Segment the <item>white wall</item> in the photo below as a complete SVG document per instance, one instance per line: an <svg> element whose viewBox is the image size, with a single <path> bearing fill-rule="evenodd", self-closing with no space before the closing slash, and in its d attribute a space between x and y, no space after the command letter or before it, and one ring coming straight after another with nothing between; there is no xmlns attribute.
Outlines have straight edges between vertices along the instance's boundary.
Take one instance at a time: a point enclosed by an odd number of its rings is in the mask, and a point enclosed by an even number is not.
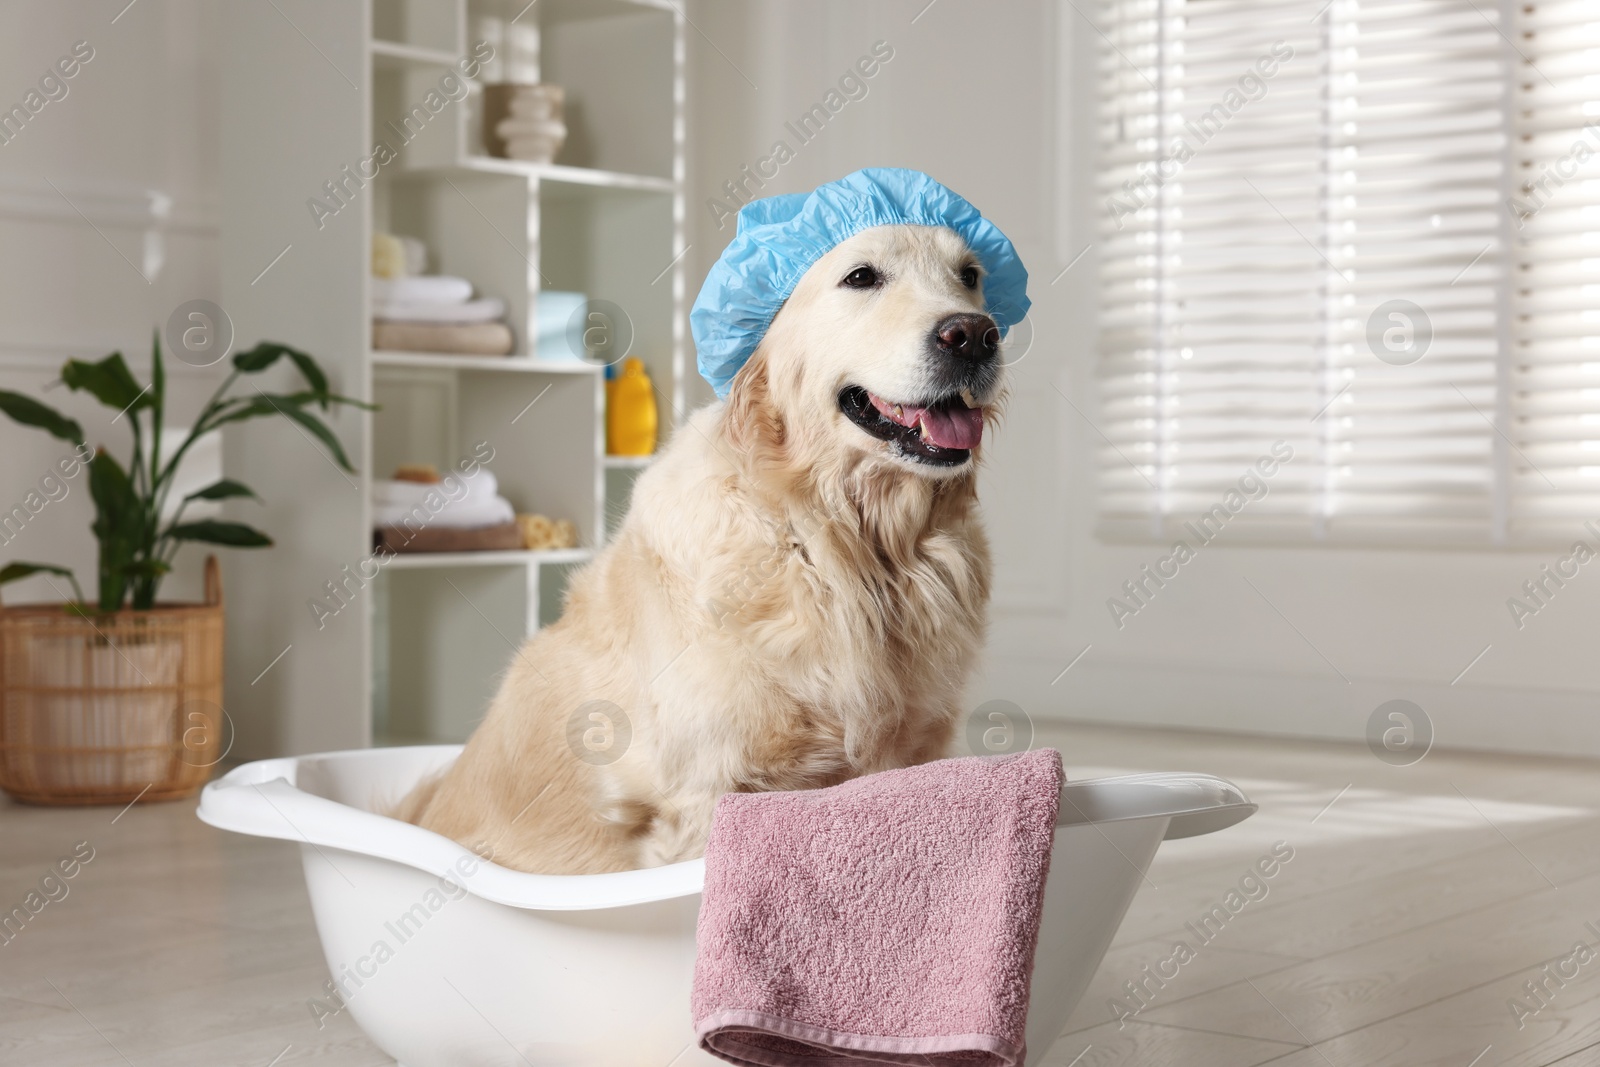
<svg viewBox="0 0 1600 1067"><path fill-rule="evenodd" d="M1504 602L1551 557L1533 553L1264 547L1215 542L1119 631L1104 603L1166 547L1107 545L1093 535L1095 251L1055 278L1095 237L1093 97L1099 36L1080 13L1094 7L1060 0L913 0L879 3L698 0L688 10L702 32L692 36L691 277L699 277L733 232L715 225L704 201L743 164L767 156L784 123L814 104L854 59L881 38L896 49L862 101L849 103L762 193L799 191L862 166L884 164L920 167L971 199L1013 238L1032 274L1036 343L1015 370L1013 406L988 458L982 493L997 554L998 577L988 673L974 686L970 703L1008 697L1035 715L1361 739L1376 707L1393 697L1416 701L1433 721L1438 745L1600 755L1600 666L1586 648L1600 597L1600 578L1585 571L1518 632ZM1490 649L1455 685L1450 684L1487 645ZM1059 673L1088 645L1090 649L1064 677Z"/></svg>
<svg viewBox="0 0 1600 1067"><path fill-rule="evenodd" d="M1600 585L1586 570L1519 633L1504 603L1548 558L1531 553L1301 549L1211 545L1120 632L1104 604L1156 548L1102 545L1093 537L1093 428L1053 391L1056 384L1093 418L1095 251L1051 283L1094 236L1092 98L1098 37L1071 5L1053 0L882 0L869 6L837 0L692 0L691 53L690 278L699 279L733 231L715 225L704 202L787 135L783 125L817 102L876 40L888 40L896 55L763 192L799 191L867 164L919 166L971 198L1013 238L1033 273L1035 345L1016 368L1014 403L991 452L982 488L999 566L990 666L971 699L1011 698L1038 715L1360 738L1371 710L1394 696L1415 700L1433 717L1439 744L1600 755L1599 666L1586 650ZM142 0L111 24L122 4L56 5L38 1L13 11L0 45L0 101L10 105L74 40L90 41L96 57L12 144L0 145L0 386L38 391L68 356L94 358L119 347L142 373L149 331L184 299L217 297L217 12L202 0ZM93 576L87 493L79 483L62 503L49 505L0 556L64 561ZM10 509L62 450L53 440L0 425L0 508ZM124 441L95 406L64 401L60 390L47 394L117 445ZM178 370L179 408L198 404L210 375ZM170 593L189 596L200 553L191 553ZM7 588L10 601L50 595L41 582ZM147 284L106 241L142 268L158 267ZM45 180L53 181L105 236L101 237ZM1244 583L1247 576L1292 623L1292 627ZM1487 644L1491 648L1454 687L1450 683ZM1091 650L1057 683L1050 682L1088 644ZM154 218L149 205L171 199L166 219Z"/></svg>
<svg viewBox="0 0 1600 1067"><path fill-rule="evenodd" d="M122 4L67 5L33 0L8 6L6 30L0 37L0 106L8 111L75 42L86 41L94 55L67 84L67 96L46 104L10 143L0 144L0 387L29 393L66 410L84 424L91 444L103 442L126 459L127 429L93 401L48 387L67 358L97 359L120 349L138 375L147 374L152 331L184 300L216 297L218 287L216 209L217 65L214 6L198 0L150 0L137 4L114 22ZM0 562L24 559L72 565L89 596L94 596L95 555L86 474L69 483L66 498L46 505L9 544L0 544ZM22 501L68 445L0 419L0 512ZM186 423L214 385L214 374L169 361L169 423ZM163 591L174 598L196 597L202 552L190 550ZM3 589L8 603L55 598L43 579L35 578Z"/></svg>

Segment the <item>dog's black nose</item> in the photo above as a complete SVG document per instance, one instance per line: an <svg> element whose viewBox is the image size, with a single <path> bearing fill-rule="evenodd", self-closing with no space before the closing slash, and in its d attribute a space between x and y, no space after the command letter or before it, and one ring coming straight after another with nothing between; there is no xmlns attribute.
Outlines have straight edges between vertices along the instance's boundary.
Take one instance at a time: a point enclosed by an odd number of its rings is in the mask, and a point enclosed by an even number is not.
<svg viewBox="0 0 1600 1067"><path fill-rule="evenodd" d="M999 331L992 319L985 315L969 313L951 315L939 322L934 329L934 343L940 351L963 359L974 360L987 360L995 357L998 349Z"/></svg>

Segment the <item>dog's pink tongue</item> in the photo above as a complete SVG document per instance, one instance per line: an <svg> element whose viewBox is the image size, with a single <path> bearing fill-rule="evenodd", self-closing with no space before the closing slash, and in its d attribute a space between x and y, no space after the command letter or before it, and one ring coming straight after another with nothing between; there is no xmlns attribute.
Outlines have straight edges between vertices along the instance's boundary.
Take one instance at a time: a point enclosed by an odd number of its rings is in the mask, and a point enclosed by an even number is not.
<svg viewBox="0 0 1600 1067"><path fill-rule="evenodd" d="M952 405L941 409L889 404L870 392L869 397L879 412L892 421L907 427L920 427L924 440L938 447L970 450L980 443L983 429L983 409Z"/></svg>
<svg viewBox="0 0 1600 1067"><path fill-rule="evenodd" d="M983 413L981 408L966 408L959 405L940 410L934 409L921 409L919 416L921 420L924 439L941 448L960 449L972 449L980 442L983 428Z"/></svg>

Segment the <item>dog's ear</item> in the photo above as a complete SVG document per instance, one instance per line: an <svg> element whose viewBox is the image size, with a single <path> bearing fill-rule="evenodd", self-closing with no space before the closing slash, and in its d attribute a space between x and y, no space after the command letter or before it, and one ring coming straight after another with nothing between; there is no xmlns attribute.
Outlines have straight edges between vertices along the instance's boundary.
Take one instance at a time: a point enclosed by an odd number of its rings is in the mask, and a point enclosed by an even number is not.
<svg viewBox="0 0 1600 1067"><path fill-rule="evenodd" d="M732 383L726 410L727 435L734 445L757 461L774 457L783 450L786 435L782 418L772 401L767 361L759 350L739 372Z"/></svg>

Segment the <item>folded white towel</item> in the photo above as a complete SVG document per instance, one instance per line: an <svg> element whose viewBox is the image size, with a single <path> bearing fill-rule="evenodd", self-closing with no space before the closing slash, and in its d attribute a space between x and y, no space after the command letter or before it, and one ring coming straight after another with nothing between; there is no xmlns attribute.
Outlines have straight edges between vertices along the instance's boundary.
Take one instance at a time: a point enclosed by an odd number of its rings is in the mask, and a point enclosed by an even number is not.
<svg viewBox="0 0 1600 1067"><path fill-rule="evenodd" d="M401 480L373 480L373 499L375 503L389 503L410 506L425 503L432 496L446 500L463 501L467 500L480 501L494 499L498 494L497 478L491 470L481 467L470 477L453 472L445 474L439 483L429 483Z"/></svg>
<svg viewBox="0 0 1600 1067"><path fill-rule="evenodd" d="M485 499L465 499L454 502L437 498L430 502L409 504L390 501L375 501L373 507L373 521L375 526L408 526L414 530L427 527L468 529L505 524L515 520L515 509L504 497L495 496Z"/></svg>
<svg viewBox="0 0 1600 1067"><path fill-rule="evenodd" d="M442 303L463 303L472 299L473 287L471 282L462 278L438 275L426 275L413 277L371 279L371 294L374 302L418 301Z"/></svg>
<svg viewBox="0 0 1600 1067"><path fill-rule="evenodd" d="M481 468L472 476L467 477L455 472L448 474L438 483L425 483L397 480L376 480L373 484L374 525L404 525L408 520L413 528L425 525L454 528L472 528L502 523L514 520L514 507L498 495L497 479L491 471Z"/></svg>
<svg viewBox="0 0 1600 1067"><path fill-rule="evenodd" d="M499 298L486 298L460 303L408 300L383 301L375 298L371 309L374 319L390 321L444 323L464 323L494 321L505 317L505 303Z"/></svg>

